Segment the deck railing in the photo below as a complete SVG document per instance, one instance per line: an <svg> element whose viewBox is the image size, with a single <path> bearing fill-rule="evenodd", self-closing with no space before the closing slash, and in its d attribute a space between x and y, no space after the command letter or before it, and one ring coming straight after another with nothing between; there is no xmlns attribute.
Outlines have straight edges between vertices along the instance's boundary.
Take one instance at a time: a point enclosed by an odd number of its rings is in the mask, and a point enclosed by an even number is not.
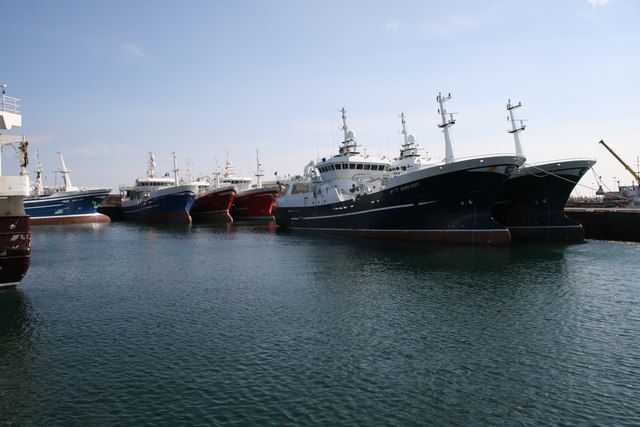
<svg viewBox="0 0 640 427"><path fill-rule="evenodd" d="M5 112L16 114L20 114L20 99L4 95L0 95L0 111Z"/></svg>

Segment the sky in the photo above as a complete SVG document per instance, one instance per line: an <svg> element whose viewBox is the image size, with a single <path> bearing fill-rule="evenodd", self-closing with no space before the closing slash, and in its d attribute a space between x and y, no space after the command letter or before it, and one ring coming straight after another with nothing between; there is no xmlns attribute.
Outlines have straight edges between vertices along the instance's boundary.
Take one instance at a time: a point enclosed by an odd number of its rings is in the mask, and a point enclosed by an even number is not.
<svg viewBox="0 0 640 427"><path fill-rule="evenodd" d="M349 126L368 154L397 156L401 142L399 114L405 112L408 130L432 159L444 157L444 140L438 122L436 96L439 91L453 95L447 110L458 114L451 134L456 157L515 152L505 107L508 99L524 104L516 113L528 126L520 136L529 163L568 158L596 158L595 171L612 190L616 180L629 185L633 178L597 141L603 139L634 167L640 152L640 29L640 2L635 0L355 1L71 1L0 0L3 19L3 45L0 57L0 83L8 85L7 94L22 99L23 127L18 131L27 135L33 160L37 148L46 173L46 184L53 184L58 151L63 152L75 185L120 187L146 174L147 152L154 151L161 172L172 170L171 152L176 152L181 172L190 158L196 175L210 175L228 152L239 175L253 176L258 148L266 180L278 175L301 173L306 162L334 154L341 139L339 108L346 107ZM576 194L590 195L597 182L591 173L584 177ZM9 170L16 160L5 151L2 164Z"/></svg>

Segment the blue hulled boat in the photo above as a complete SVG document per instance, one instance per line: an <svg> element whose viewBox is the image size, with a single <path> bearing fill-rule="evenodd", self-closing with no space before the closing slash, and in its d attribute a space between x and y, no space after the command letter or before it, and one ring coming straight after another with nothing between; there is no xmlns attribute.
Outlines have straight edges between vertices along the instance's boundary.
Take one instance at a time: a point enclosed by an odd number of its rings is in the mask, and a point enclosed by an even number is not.
<svg viewBox="0 0 640 427"><path fill-rule="evenodd" d="M135 186L121 189L123 199L120 206L122 217L126 220L131 220L145 222L175 222L192 223L189 213L198 193L198 186L192 184L178 185L177 172L174 154L174 168L175 178L171 178L168 174L161 177L156 176L156 164L154 154L150 152L149 167L146 178L136 180Z"/></svg>
<svg viewBox="0 0 640 427"><path fill-rule="evenodd" d="M24 199L25 210L30 219L31 224L37 225L52 224L109 222L109 218L97 212L98 207L110 192L111 188L79 188L72 185L62 154L58 152L62 168L58 171L62 176L64 185L60 187L43 187L42 180L42 167L38 158L37 165L35 187L31 197Z"/></svg>

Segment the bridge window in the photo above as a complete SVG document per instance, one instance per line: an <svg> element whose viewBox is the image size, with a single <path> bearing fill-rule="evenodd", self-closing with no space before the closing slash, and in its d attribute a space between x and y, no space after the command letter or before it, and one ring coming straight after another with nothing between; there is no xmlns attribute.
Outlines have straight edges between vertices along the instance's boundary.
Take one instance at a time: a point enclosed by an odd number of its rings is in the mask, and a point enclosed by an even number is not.
<svg viewBox="0 0 640 427"><path fill-rule="evenodd" d="M357 164L356 167L356 169L361 170L363 169L363 164Z"/></svg>
<svg viewBox="0 0 640 427"><path fill-rule="evenodd" d="M342 165L340 164L336 164L335 167L336 170L340 170Z"/></svg>
<svg viewBox="0 0 640 427"><path fill-rule="evenodd" d="M367 164L364 166L364 170L371 170L371 165Z"/></svg>
<svg viewBox="0 0 640 427"><path fill-rule="evenodd" d="M353 164L350 163L349 165L349 169L355 169L355 166L357 165Z"/></svg>

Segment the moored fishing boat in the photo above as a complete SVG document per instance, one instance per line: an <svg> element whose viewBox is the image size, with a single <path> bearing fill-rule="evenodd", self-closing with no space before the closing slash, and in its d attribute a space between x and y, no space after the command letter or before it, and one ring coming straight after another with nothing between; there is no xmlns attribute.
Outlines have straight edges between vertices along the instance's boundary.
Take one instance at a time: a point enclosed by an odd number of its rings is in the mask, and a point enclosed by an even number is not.
<svg viewBox="0 0 640 427"><path fill-rule="evenodd" d="M232 185L221 186L219 178L220 173L216 169L216 178L212 184L209 180L193 179L191 171L190 161L187 166L187 178L184 183L195 184L198 188L198 194L190 210L190 216L194 222L232 222L233 219L229 211L237 193L236 189Z"/></svg>
<svg viewBox="0 0 640 427"><path fill-rule="evenodd" d="M70 172L66 167L62 153L58 153L62 168L58 172L62 175L63 187L44 187L42 181L42 166L37 155L37 164L35 186L31 196L24 200L25 209L30 218L31 225L56 224L83 223L110 222L109 218L96 210L112 189L108 188L79 188L72 185L70 177Z"/></svg>
<svg viewBox="0 0 640 427"><path fill-rule="evenodd" d="M24 135L0 134L0 288L13 287L17 286L23 278L28 270L30 263L30 227L29 218L24 210L23 201L29 194L29 179L25 169L28 163L27 147L28 143ZM7 130L21 126L20 100L6 95L6 86L2 84L0 103L0 130ZM19 157L19 175L2 175L2 148L9 145L18 149Z"/></svg>
<svg viewBox="0 0 640 427"><path fill-rule="evenodd" d="M272 221L275 219L272 211L277 198L280 193L278 188L262 187L261 177L265 175L261 169L259 158L257 155L257 169L256 174L257 182L255 187L251 188L252 179L247 177L236 177L234 173L233 166L227 155L224 174L220 181L224 184L231 185L237 190L237 194L234 200L230 210L231 215L234 221Z"/></svg>
<svg viewBox="0 0 640 427"><path fill-rule="evenodd" d="M532 164L525 164L512 174L502 187L492 209L493 217L509 229L513 238L520 239L564 240L579 241L584 239L585 233L582 225L566 216L563 210L571 193L581 178L596 162L591 159L571 159ZM507 107L512 128L508 132L513 135L517 154L524 155L519 135L526 127L520 119L518 127L513 111L522 104L512 105L509 99Z"/></svg>
<svg viewBox="0 0 640 427"><path fill-rule="evenodd" d="M156 175L156 164L154 154L149 152L149 167L146 178L137 179L134 187L120 189L124 196L120 208L123 219L144 222L164 222L191 223L190 211L199 188L193 184L179 185L174 153L174 179L167 175L160 177Z"/></svg>
<svg viewBox="0 0 640 427"><path fill-rule="evenodd" d="M284 195L277 200L276 221L280 227L374 237L487 244L509 244L510 236L508 229L491 218L491 208L501 186L509 176L526 159L516 155L497 155L455 160L448 129L455 123L451 115L447 120L444 104L450 97L437 97L439 103L445 142L445 160L437 164L390 172L390 160L360 154L354 133L348 129L344 109L342 113L344 140L337 155L308 166L302 179L288 184Z"/></svg>

